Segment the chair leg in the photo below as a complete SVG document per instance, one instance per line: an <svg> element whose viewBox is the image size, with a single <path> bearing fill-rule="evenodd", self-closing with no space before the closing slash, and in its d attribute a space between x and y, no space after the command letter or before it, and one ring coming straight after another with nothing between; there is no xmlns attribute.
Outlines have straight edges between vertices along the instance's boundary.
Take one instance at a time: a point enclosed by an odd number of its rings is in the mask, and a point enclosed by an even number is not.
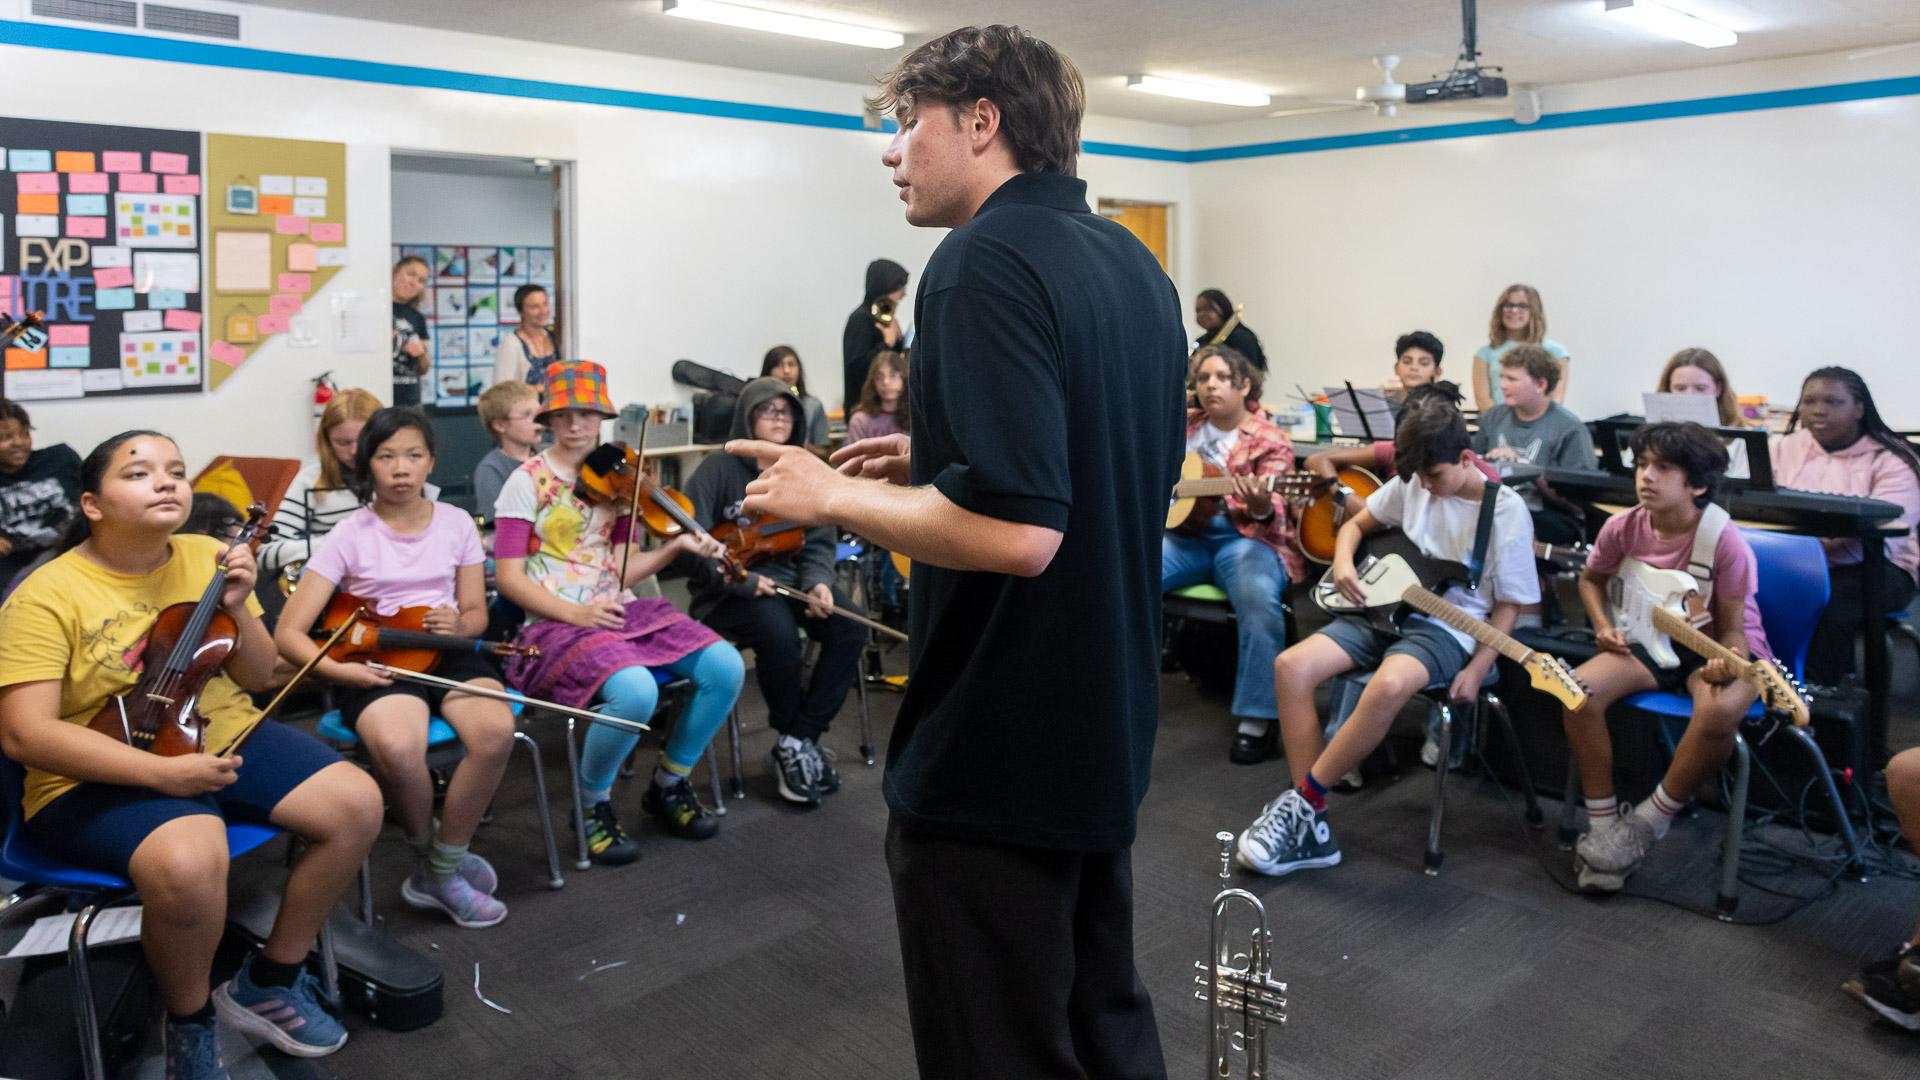
<svg viewBox="0 0 1920 1080"><path fill-rule="evenodd" d="M855 683L860 711L860 750L865 766L872 767L876 760L876 752L868 687L865 678L857 676Z"/></svg>
<svg viewBox="0 0 1920 1080"><path fill-rule="evenodd" d="M569 782L570 796L573 806L573 819L577 845L576 869L583 871L588 869L591 865L584 821L584 807L580 789L579 766L579 751L575 735L576 719L568 716L565 721L566 743L569 771Z"/></svg>
<svg viewBox="0 0 1920 1080"><path fill-rule="evenodd" d="M1430 814L1429 833L1424 858L1424 873L1428 876L1437 876L1443 859L1441 840L1445 802L1445 783L1448 772L1454 724L1454 713L1451 703L1443 699L1429 707L1437 710L1440 719L1439 752L1439 766L1434 770L1435 778L1433 801Z"/></svg>
<svg viewBox="0 0 1920 1080"><path fill-rule="evenodd" d="M1506 707L1497 695L1491 691L1482 691L1480 711L1482 715L1490 709L1493 713L1508 745L1514 753L1521 778L1522 793L1526 804L1526 820L1532 826L1539 827L1544 820L1536 789L1520 743ZM1476 733L1484 748L1486 724L1476 724Z"/></svg>
<svg viewBox="0 0 1920 1080"><path fill-rule="evenodd" d="M737 705L730 712L728 720L729 736L732 764L731 786L732 796L736 800L744 798L743 761L741 742L741 727Z"/></svg>
<svg viewBox="0 0 1920 1080"><path fill-rule="evenodd" d="M515 730L514 741L526 749L534 786L534 803L542 835L549 871L549 888L558 890L566 884L561 870L546 788L544 782L544 769L538 744L526 731Z"/></svg>
<svg viewBox="0 0 1920 1080"><path fill-rule="evenodd" d="M711 740L705 752L713 801L713 810L716 815L724 816L728 812L725 803L725 797L722 789L721 772L717 752Z"/></svg>
<svg viewBox="0 0 1920 1080"><path fill-rule="evenodd" d="M331 909L317 934L317 944L321 962L321 978L323 990L331 1004L337 1007L341 1002L338 961L331 921L334 913Z"/></svg>
<svg viewBox="0 0 1920 1080"><path fill-rule="evenodd" d="M1577 765L1570 755L1565 783L1563 787L1563 803L1558 832L1559 844L1562 850L1572 850L1579 836L1577 814L1582 804L1583 799Z"/></svg>
<svg viewBox="0 0 1920 1080"><path fill-rule="evenodd" d="M1790 725L1781 726L1803 745L1813 761L1815 774L1821 779L1824 791L1832 809L1838 829L1849 856L1847 872L1863 882L1867 879L1864 862L1853 826L1823 752L1808 729Z"/></svg>
<svg viewBox="0 0 1920 1080"><path fill-rule="evenodd" d="M360 917L362 922L369 927L374 926L374 902L371 878L370 854L363 862L358 876Z"/></svg>
<svg viewBox="0 0 1920 1080"><path fill-rule="evenodd" d="M97 1013L90 973L87 938L95 918L101 909L100 901L96 901L83 908L76 917L71 929L68 949L78 1032L82 1054L83 1072L86 1080L108 1080L99 1033Z"/></svg>
<svg viewBox="0 0 1920 1080"><path fill-rule="evenodd" d="M1738 906L1738 864L1743 837L1751 767L1751 754L1745 738L1736 733L1734 741L1734 758L1735 776L1733 792L1729 804L1729 821L1718 891L1715 904L1717 918L1730 922Z"/></svg>

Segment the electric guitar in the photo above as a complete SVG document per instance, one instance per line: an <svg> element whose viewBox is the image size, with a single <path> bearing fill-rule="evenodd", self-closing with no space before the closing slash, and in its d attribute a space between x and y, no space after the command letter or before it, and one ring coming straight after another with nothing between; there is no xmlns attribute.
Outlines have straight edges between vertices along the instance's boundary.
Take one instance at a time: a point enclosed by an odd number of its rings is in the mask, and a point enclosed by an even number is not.
<svg viewBox="0 0 1920 1080"><path fill-rule="evenodd" d="M1527 673L1533 687L1554 697L1572 711L1584 707L1590 691L1563 660L1531 649L1482 620L1473 617L1440 596L1451 584L1465 584L1469 575L1463 564L1428 557L1400 530L1386 530L1364 536L1355 564L1367 602L1357 605L1337 590L1330 570L1314 588L1314 601L1330 615L1361 615L1380 628L1396 634L1409 611L1417 611L1462 632L1520 665Z"/></svg>
<svg viewBox="0 0 1920 1080"><path fill-rule="evenodd" d="M1578 572L1584 570L1591 545L1583 544L1549 544L1536 541L1533 545L1534 554L1537 560L1550 564L1557 571Z"/></svg>
<svg viewBox="0 0 1920 1080"><path fill-rule="evenodd" d="M1694 620L1702 615L1698 581L1685 571L1657 569L1635 559L1625 559L1607 585L1608 614L1615 627L1632 641L1642 646L1658 667L1671 669L1681 662L1673 647L1677 643L1705 659L1723 659L1732 667L1739 679L1755 688L1765 709L1790 716L1795 726L1808 726L1811 713L1798 681L1780 660L1761 661L1744 658L1700 630Z"/></svg>

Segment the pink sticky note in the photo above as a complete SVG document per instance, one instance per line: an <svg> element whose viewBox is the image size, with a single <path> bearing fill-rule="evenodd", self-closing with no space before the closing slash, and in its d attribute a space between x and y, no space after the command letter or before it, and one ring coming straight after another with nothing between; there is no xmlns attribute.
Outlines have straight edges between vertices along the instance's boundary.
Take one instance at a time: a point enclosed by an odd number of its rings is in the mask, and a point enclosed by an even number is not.
<svg viewBox="0 0 1920 1080"><path fill-rule="evenodd" d="M255 322L257 331L262 334L283 333L287 331L289 323L288 316L284 314L269 314L258 317ZM298 298L287 298L297 302ZM275 297L276 301L283 298Z"/></svg>
<svg viewBox="0 0 1920 1080"><path fill-rule="evenodd" d="M311 224L310 233L312 239L317 242L326 243L338 243L344 241L344 224L335 222L315 222Z"/></svg>
<svg viewBox="0 0 1920 1080"><path fill-rule="evenodd" d="M106 235L106 227L107 219L103 217L67 217L64 235L75 238L104 239Z"/></svg>
<svg viewBox="0 0 1920 1080"><path fill-rule="evenodd" d="M176 195L199 195L201 191L201 178L197 175L167 175L162 178L162 185L165 193Z"/></svg>
<svg viewBox="0 0 1920 1080"><path fill-rule="evenodd" d="M99 289L127 287L133 284L132 269L125 267L97 268L94 273L95 286Z"/></svg>
<svg viewBox="0 0 1920 1080"><path fill-rule="evenodd" d="M152 172L166 174L184 174L187 169L187 155L177 153L153 151L149 158Z"/></svg>
<svg viewBox="0 0 1920 1080"><path fill-rule="evenodd" d="M60 178L58 173L21 173L16 176L19 194L58 194L60 190Z"/></svg>
<svg viewBox="0 0 1920 1080"><path fill-rule="evenodd" d="M134 172L121 174L119 178L119 191L129 193L155 193L157 189L157 179L154 174Z"/></svg>
<svg viewBox="0 0 1920 1080"><path fill-rule="evenodd" d="M283 273L278 276L278 291L284 293L294 293L303 294L311 291L311 279L309 274L303 273Z"/></svg>
<svg viewBox="0 0 1920 1080"><path fill-rule="evenodd" d="M53 346L86 346L90 344L90 326L83 324L75 325L55 325L48 328L49 344Z"/></svg>
<svg viewBox="0 0 1920 1080"><path fill-rule="evenodd" d="M215 340L209 346L208 355L215 361L230 366L236 366L244 360L245 354L241 348L222 340Z"/></svg>
<svg viewBox="0 0 1920 1080"><path fill-rule="evenodd" d="M108 151L103 153L101 167L103 171L112 173L142 172L142 155L138 152Z"/></svg>
<svg viewBox="0 0 1920 1080"><path fill-rule="evenodd" d="M184 309L170 309L165 312L164 325L167 330L184 331L190 332L199 330L202 323L202 316L200 312Z"/></svg>
<svg viewBox="0 0 1920 1080"><path fill-rule="evenodd" d="M303 300L299 295L277 294L270 298L269 307L271 313L276 316L284 317L299 313L303 306Z"/></svg>
<svg viewBox="0 0 1920 1080"><path fill-rule="evenodd" d="M69 190L74 193L103 194L110 192L108 174L93 172L91 173L77 173L69 174L68 179Z"/></svg>
<svg viewBox="0 0 1920 1080"><path fill-rule="evenodd" d="M309 230L309 222L307 217L292 215L277 215L275 221L275 230L278 235L306 235Z"/></svg>

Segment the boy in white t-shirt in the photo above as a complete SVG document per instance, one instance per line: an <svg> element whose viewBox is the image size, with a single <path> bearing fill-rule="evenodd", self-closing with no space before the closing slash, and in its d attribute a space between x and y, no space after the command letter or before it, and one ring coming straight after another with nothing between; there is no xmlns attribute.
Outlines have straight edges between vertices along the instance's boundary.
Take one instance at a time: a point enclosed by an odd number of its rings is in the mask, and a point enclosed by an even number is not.
<svg viewBox="0 0 1920 1080"><path fill-rule="evenodd" d="M1406 700L1427 687L1446 685L1455 700L1473 700L1495 661L1495 653L1466 635L1420 615L1412 615L1396 637L1357 617L1342 617L1275 658L1275 675L1281 733L1295 785L1267 805L1238 839L1237 860L1245 867L1270 876L1337 864L1342 857L1325 818L1328 785L1353 770L1379 745ZM1429 557L1466 564L1471 559L1488 481L1475 463L1464 422L1456 409L1439 403L1405 412L1394 441L1397 476L1368 498L1366 509L1347 521L1339 532L1332 574L1341 592L1356 602L1365 599L1353 559L1364 535L1397 526ZM1450 587L1442 598L1504 632L1512 630L1520 606L1538 601L1538 580L1532 554L1533 528L1524 500L1508 489L1497 488L1480 588ZM1370 667L1374 673L1347 721L1328 744L1314 705L1314 689L1336 675Z"/></svg>

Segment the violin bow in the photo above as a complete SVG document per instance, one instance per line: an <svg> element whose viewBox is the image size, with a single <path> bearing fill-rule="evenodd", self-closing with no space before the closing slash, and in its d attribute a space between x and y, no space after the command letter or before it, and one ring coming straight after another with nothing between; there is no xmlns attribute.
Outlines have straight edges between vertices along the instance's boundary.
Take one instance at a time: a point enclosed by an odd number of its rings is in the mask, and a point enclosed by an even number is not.
<svg viewBox="0 0 1920 1080"><path fill-rule="evenodd" d="M362 617L363 612L356 608L319 648L318 652L305 664L280 689L254 720L250 723L216 756L227 758L264 722L271 717L293 690L316 668L318 663L337 645L344 639L346 634Z"/></svg>
<svg viewBox="0 0 1920 1080"><path fill-rule="evenodd" d="M639 507L641 487L644 480L645 459L644 454L647 434L650 427L650 412L643 408L640 420L640 429L635 450L635 474L629 510L629 530L627 543L622 548L621 568L617 591L623 593L628 590L627 573L631 551L636 542L635 530L641 527Z"/></svg>

